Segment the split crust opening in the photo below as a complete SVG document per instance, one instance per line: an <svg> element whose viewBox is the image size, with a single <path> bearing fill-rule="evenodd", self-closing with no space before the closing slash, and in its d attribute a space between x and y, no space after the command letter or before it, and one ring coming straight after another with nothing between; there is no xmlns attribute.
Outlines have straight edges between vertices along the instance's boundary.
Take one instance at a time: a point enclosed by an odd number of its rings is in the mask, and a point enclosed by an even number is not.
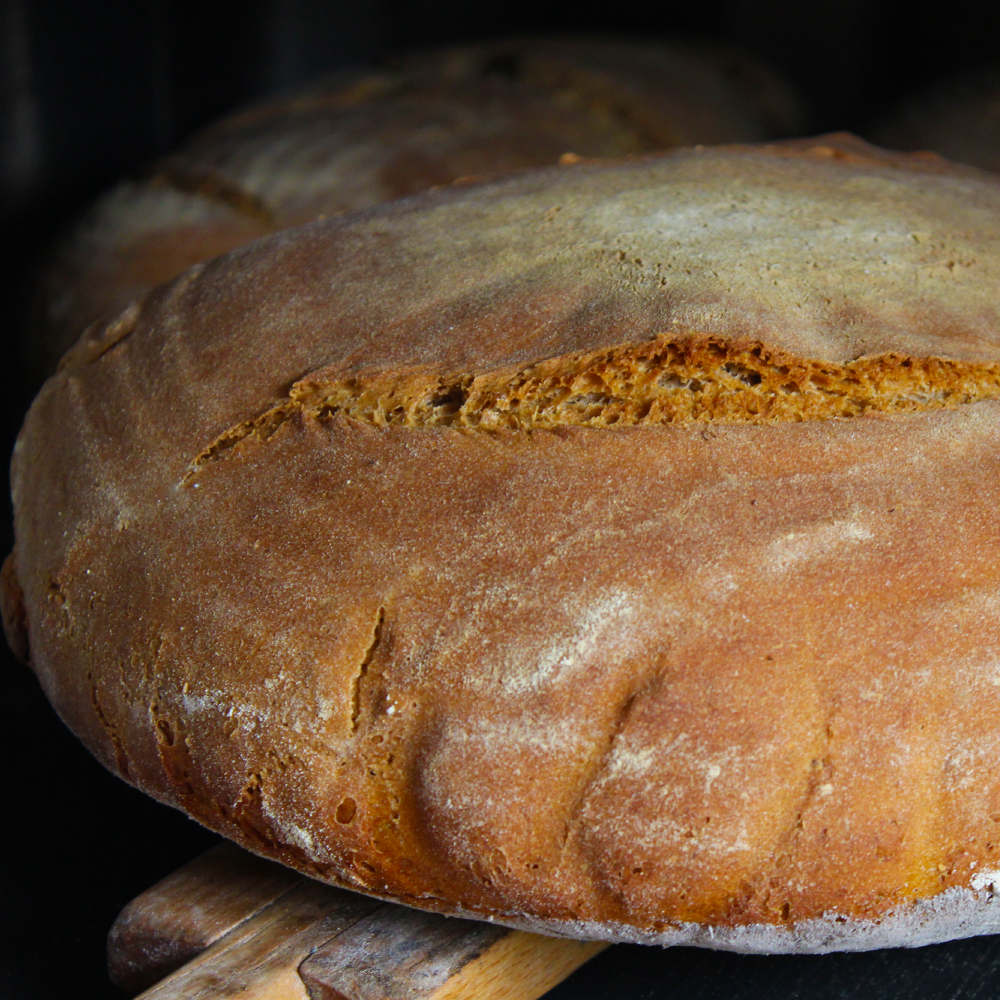
<svg viewBox="0 0 1000 1000"><path fill-rule="evenodd" d="M939 358L916 358L893 353L864 358L841 365L798 358L756 342L734 342L713 338L657 340L549 359L524 369L445 375L422 369L406 369L335 379L306 378L293 385L288 398L256 418L230 428L194 458L185 481L244 442L265 441L287 422L303 418L323 420L337 416L375 426L398 425L413 428L452 428L480 432L554 429L565 425L598 428L699 423L769 423L856 417L870 412L900 413L947 408L1000 396L1000 365L968 363Z"/></svg>

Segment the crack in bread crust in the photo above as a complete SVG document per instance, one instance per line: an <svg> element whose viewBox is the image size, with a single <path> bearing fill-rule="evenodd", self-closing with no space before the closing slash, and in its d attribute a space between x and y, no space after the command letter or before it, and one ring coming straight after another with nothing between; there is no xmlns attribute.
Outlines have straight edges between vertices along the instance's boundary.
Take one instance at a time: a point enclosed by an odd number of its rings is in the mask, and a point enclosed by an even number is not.
<svg viewBox="0 0 1000 1000"><path fill-rule="evenodd" d="M549 359L526 368L444 376L425 369L398 370L336 379L310 376L294 384L287 399L253 419L229 428L191 461L185 484L205 465L222 458L242 443L266 441L287 423L306 418L325 420L337 416L375 426L400 425L413 428L458 428L471 431L541 430L573 425L596 428L697 423L771 423L856 417L870 412L897 413L943 409L1000 396L1000 365L969 363L935 357L916 358L894 353L862 358L843 365L794 357L756 341L734 342L718 338L660 339Z"/></svg>
<svg viewBox="0 0 1000 1000"><path fill-rule="evenodd" d="M351 711L351 731L352 735L356 734L359 728L362 709L362 688L381 642L385 617L385 606L380 606L373 630L372 639L359 666L358 671L354 678L352 686Z"/></svg>
<svg viewBox="0 0 1000 1000"><path fill-rule="evenodd" d="M175 159L165 164L151 182L153 186L164 186L181 193L199 195L209 200L220 203L271 228L278 228L273 211L262 198L248 190L242 185L217 172L201 167L190 167Z"/></svg>

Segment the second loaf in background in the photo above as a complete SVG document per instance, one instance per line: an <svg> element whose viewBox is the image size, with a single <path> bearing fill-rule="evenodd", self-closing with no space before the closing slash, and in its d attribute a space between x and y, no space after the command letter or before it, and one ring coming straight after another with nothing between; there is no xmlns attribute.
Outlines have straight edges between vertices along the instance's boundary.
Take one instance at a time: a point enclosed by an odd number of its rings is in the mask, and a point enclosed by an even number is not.
<svg viewBox="0 0 1000 1000"><path fill-rule="evenodd" d="M739 50L716 45L648 44L525 39L411 55L380 71L350 72L218 122L157 165L148 180L125 183L100 200L60 250L45 279L29 354L48 372L88 323L121 309L145 291L195 264L266 234L316 218L356 210L472 175L492 175L519 168L553 164L565 153L588 157L613 157L685 145L762 140L792 134L800 122L797 104L785 85L765 67Z"/></svg>

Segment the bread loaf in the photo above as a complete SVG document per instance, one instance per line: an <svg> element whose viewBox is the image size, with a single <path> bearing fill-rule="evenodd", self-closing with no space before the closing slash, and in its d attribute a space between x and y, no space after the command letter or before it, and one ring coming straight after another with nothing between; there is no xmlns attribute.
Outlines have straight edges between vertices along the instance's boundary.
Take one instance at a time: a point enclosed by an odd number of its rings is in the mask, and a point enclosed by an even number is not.
<svg viewBox="0 0 1000 1000"><path fill-rule="evenodd" d="M265 234L316 218L362 208L464 177L555 163L566 152L589 157L617 156L688 144L762 140L795 131L798 111L791 95L769 71L736 49L529 39L458 48L408 57L381 73L344 73L323 84L236 115L212 127L160 164L148 180L123 184L100 201L59 252L42 288L42 321L33 350L48 372L89 322L125 306L144 291L193 265Z"/></svg>
<svg viewBox="0 0 1000 1000"><path fill-rule="evenodd" d="M62 718L110 770L231 839L320 879L415 906L576 937L776 952L914 945L1000 930L1000 789L997 712L1000 554L1000 184L932 157L890 156L847 137L784 145L687 150L630 162L550 168L440 192L283 232L190 270L80 341L34 402L15 449L16 577L23 594L4 617L26 633L34 670Z"/></svg>

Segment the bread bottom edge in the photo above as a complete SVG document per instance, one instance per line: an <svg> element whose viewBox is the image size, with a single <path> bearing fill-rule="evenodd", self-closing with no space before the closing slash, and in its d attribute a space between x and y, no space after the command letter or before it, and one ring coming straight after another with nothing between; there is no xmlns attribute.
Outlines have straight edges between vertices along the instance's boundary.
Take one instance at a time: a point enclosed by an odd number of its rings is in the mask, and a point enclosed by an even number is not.
<svg viewBox="0 0 1000 1000"><path fill-rule="evenodd" d="M536 933L578 939L663 946L688 946L750 954L824 954L832 952L865 951L897 947L914 948L969 937L1000 934L1000 872L984 872L973 879L974 888L953 887L936 896L901 906L876 919L864 919L831 912L822 916L782 925L754 924L735 927L721 927L688 923L675 924L660 932L648 932L625 924L538 918L527 915L497 915L491 922ZM482 920L483 915L457 911L454 915ZM996 877L996 891L991 880Z"/></svg>

